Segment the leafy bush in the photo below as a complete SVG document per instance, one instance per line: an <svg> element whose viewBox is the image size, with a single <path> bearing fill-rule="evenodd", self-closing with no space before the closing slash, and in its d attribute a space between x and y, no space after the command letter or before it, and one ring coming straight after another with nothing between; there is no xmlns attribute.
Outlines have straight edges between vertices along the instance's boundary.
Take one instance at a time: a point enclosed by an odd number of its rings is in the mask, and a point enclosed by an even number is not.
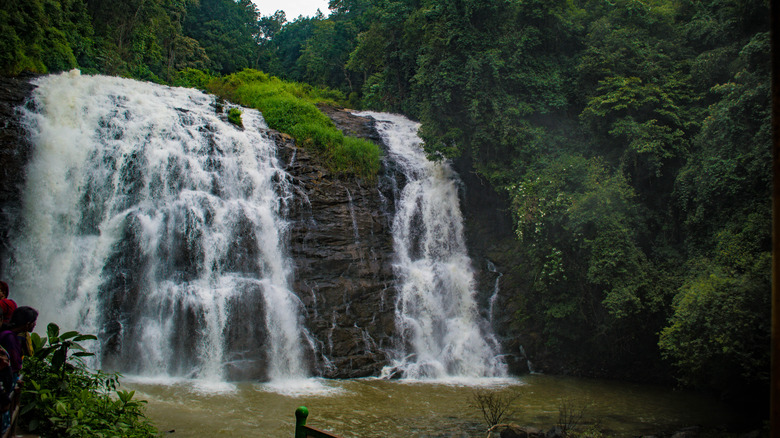
<svg viewBox="0 0 780 438"><path fill-rule="evenodd" d="M207 84L215 77L207 72L192 68L186 68L176 73L172 81L171 85L176 86L201 89L205 89Z"/></svg>
<svg viewBox="0 0 780 438"><path fill-rule="evenodd" d="M240 127L243 127L242 118L241 120L242 112L240 109L233 107L235 108L230 108L228 112L228 121L231 123Z"/></svg>
<svg viewBox="0 0 780 438"><path fill-rule="evenodd" d="M683 286L675 300L668 326L661 331L659 344L663 355L678 367L681 382L688 385L716 389L726 392L737 393L753 385L764 389L768 385L770 364L769 351L766 347L770 342L770 273L771 254L765 253L756 258L752 268L744 273L737 273L708 261L702 262L708 265L701 275Z"/></svg>
<svg viewBox="0 0 780 438"><path fill-rule="evenodd" d="M25 383L21 395L21 427L39 435L51 437L150 437L158 435L158 431L146 418L143 412L144 401L133 400L134 391L117 390L120 375L89 371L82 358L93 354L85 351L79 342L97 339L92 335L83 335L73 330L59 335L59 327L52 323L47 326L48 338L42 338L35 333L31 334L34 354L24 359L23 371Z"/></svg>

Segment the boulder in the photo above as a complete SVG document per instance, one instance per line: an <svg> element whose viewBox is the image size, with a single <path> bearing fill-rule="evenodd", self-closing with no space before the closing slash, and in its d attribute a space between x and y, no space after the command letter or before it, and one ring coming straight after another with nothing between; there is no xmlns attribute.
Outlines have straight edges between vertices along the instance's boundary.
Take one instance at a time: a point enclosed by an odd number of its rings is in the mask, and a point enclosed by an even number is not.
<svg viewBox="0 0 780 438"><path fill-rule="evenodd" d="M691 426L693 427L688 427L681 429L673 434L670 438L695 438L699 436L701 428L697 426Z"/></svg>
<svg viewBox="0 0 780 438"><path fill-rule="evenodd" d="M540 430L536 428L527 426L523 427L516 424L509 424L502 428L500 434L500 438L536 438L543 437L544 433Z"/></svg>

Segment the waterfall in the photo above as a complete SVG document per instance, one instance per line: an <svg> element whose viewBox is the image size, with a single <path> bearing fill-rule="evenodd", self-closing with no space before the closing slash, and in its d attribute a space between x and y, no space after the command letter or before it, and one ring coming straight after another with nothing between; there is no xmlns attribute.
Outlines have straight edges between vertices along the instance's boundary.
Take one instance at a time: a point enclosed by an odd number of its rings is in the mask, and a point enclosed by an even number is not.
<svg viewBox="0 0 780 438"><path fill-rule="evenodd" d="M488 271L497 275L494 285L492 294L489 300L489 308L488 313L490 326L493 327L494 325L494 311L496 302L497 302L500 290L500 281L503 273L499 272L496 266L489 260L486 261Z"/></svg>
<svg viewBox="0 0 780 438"><path fill-rule="evenodd" d="M458 193L458 177L447 162L429 162L424 153L417 132L419 125L401 116L390 114L365 112L358 115L371 116L377 120L377 128L389 149L388 154L406 178L406 182L397 197L393 231L395 258L394 269L399 291L396 306L396 323L400 337L400 348L395 354L394 368L402 371L405 377L413 379L437 379L506 376L506 367L498 353L498 344L486 322L479 315L475 299L475 281L471 261L467 253Z"/></svg>
<svg viewBox="0 0 780 438"><path fill-rule="evenodd" d="M258 111L242 108L244 129L234 126L216 111L215 98L192 89L174 88L113 77L83 76L76 71L38 78L33 102L25 107L23 117L36 150L27 170L22 228L13 244L14 256L10 266L13 299L41 310L41 322L55 321L64 328L100 334L98 366L144 376L170 376L219 381L248 378L277 380L305 377L302 346L306 335L301 327L299 299L289 290L290 262L285 253L286 223L283 218L291 194L289 178L275 158L275 144L262 133L267 127Z"/></svg>

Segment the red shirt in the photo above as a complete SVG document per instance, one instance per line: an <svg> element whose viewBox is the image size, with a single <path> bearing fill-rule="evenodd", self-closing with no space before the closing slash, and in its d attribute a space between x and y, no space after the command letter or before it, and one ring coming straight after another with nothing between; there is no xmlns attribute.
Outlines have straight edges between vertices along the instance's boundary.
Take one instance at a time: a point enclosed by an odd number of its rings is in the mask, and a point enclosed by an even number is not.
<svg viewBox="0 0 780 438"><path fill-rule="evenodd" d="M3 319L3 324L8 324L14 311L16 310L18 306L13 300L7 298L0 300L0 310L2 311Z"/></svg>

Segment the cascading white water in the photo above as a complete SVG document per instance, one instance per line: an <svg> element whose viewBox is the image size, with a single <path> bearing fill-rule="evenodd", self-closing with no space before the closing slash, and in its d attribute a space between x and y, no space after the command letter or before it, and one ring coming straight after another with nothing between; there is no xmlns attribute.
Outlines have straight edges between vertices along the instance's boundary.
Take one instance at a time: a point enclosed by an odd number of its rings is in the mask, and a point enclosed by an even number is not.
<svg viewBox="0 0 780 438"><path fill-rule="evenodd" d="M420 125L401 116L382 113L364 112L358 114L371 116L378 121L377 128L389 149L389 158L395 162L407 180L397 200L393 228L394 247L396 259L394 268L399 290L396 306L396 324L400 333L402 349L397 352L394 368L402 370L404 377L412 379L437 379L491 377L506 376L506 367L498 353L498 343L479 314L475 300L475 279L464 238L463 222L458 195L457 176L447 162L429 162L424 153L417 132Z"/></svg>
<svg viewBox="0 0 780 438"><path fill-rule="evenodd" d="M284 252L286 224L282 217L290 193L289 178L276 161L273 143L258 130L267 127L258 111L243 109L243 130L218 117L213 97L191 89L173 88L112 77L82 76L76 71L37 79L33 102L23 115L36 150L27 171L22 230L15 242L10 279L17 302L40 308L42 321L55 321L64 328L100 334L102 367L148 376L179 376L218 381L233 378L287 379L304 377L300 304L288 286L291 268Z"/></svg>

